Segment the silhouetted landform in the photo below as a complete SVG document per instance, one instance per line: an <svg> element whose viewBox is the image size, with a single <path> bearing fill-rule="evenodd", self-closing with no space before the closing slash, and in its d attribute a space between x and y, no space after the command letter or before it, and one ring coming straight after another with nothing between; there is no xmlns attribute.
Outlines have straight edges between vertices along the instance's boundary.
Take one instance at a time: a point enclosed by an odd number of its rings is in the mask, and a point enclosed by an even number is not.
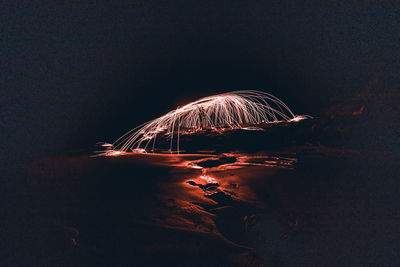
<svg viewBox="0 0 400 267"><path fill-rule="evenodd" d="M348 264L352 266L366 266L377 262L388 265L399 262L397 250L398 220L396 216L398 195L398 140L394 126L395 116L392 108L380 103L394 103L396 94L392 91L376 96L368 94L352 98L342 106L338 104L321 117L291 124L274 125L261 131L236 130L222 135L208 132L193 136L182 137L182 145L187 151L183 154L134 153L115 157L90 157L91 154L62 156L38 159L31 163L1 171L3 178L1 189L5 200L0 208L4 221L1 234L3 266L236 266L339 266Z"/></svg>
<svg viewBox="0 0 400 267"><path fill-rule="evenodd" d="M219 153L223 153L236 150L253 151L253 152L279 148L296 145L303 145L308 142L312 142L315 136L313 136L312 127L316 122L311 119L307 119L303 121L288 123L284 122L273 124L257 125L260 130L232 129L226 129L222 132L211 129L199 130L190 134L181 134L179 137L179 148L182 153L192 153L201 150L213 150ZM157 138L157 146L154 151L159 152L169 151L171 143L170 135L166 135L160 134ZM174 136L172 143L172 150L176 149L177 136ZM152 152L151 148L148 152Z"/></svg>
<svg viewBox="0 0 400 267"><path fill-rule="evenodd" d="M208 168L217 167L224 164L234 163L238 160L234 157L222 156L216 159L209 159L195 163L199 166L204 168Z"/></svg>

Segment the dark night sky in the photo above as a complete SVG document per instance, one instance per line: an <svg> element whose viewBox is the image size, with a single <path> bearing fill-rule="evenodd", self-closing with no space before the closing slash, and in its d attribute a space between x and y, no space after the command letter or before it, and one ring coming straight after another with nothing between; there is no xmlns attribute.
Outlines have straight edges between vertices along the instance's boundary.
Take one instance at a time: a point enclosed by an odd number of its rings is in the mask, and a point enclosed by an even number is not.
<svg viewBox="0 0 400 267"><path fill-rule="evenodd" d="M41 248L37 240L47 239L35 226L48 230L41 220L47 216L57 218L58 210L74 210L66 204L59 206L55 200L63 199L61 192L68 194L67 200L76 205L78 214L88 212L82 219L83 225L105 212L100 204L119 203L122 187L134 200L151 180L129 178L129 184L125 183L124 169L115 180L101 179L106 173L94 172L87 176L85 172L79 173L80 164L58 169L66 158L57 155L91 154L97 141L112 142L128 130L186 103L211 94L244 89L264 90L280 98L297 114L308 114L320 118L322 140L328 143L315 143L322 151L332 149L337 161L351 159L342 167L330 162L318 169L305 166L304 177L292 183L282 181L282 191L297 193L306 210L315 209L309 221L326 223L326 230L320 237L310 234L312 244L317 250L307 252L310 257L298 256L305 261L322 258L324 262L334 258L338 262L386 263L390 267L398 257L399 239L399 142L398 105L400 98L400 8L399 1L312 1L278 1L274 3L267 1L85 1L61 4L50 1L6 1L0 4L0 141L0 197L5 196L0 211L9 227L0 227L0 233L19 238L14 243L0 237L0 242L10 249L21 246L32 255ZM37 168L50 177L24 176L24 169L41 161L42 157L51 157ZM31 261L29 256L10 253L12 259ZM367 107L361 116L353 114L362 106ZM107 243L120 247L114 236ZM78 192L69 196L69 190ZM136 191L129 190L133 184Z"/></svg>
<svg viewBox="0 0 400 267"><path fill-rule="evenodd" d="M112 141L127 130L187 102L212 93L242 89L256 89L268 91L285 101L298 114L320 115L326 106L365 86L378 74L393 75L398 68L400 13L399 7L384 1L347 1L343 4L333 4L323 1L300 5L300 1L272 3L264 1L200 1L193 3L186 1L109 1L105 3L84 1L80 3L56 4L51 1L37 5L29 1L16 3L9 1L2 6L1 71L0 111L3 160L26 159L91 146L98 141Z"/></svg>

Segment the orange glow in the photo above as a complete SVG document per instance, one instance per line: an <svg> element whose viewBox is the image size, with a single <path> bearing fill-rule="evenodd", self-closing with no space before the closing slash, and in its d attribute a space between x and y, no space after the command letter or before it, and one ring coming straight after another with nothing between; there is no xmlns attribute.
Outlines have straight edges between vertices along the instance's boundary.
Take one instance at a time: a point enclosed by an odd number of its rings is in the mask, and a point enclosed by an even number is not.
<svg viewBox="0 0 400 267"><path fill-rule="evenodd" d="M181 151L179 139L181 135L189 135L195 133L200 133L206 130L212 130L217 133L222 133L227 130L237 129L250 130L263 130L257 126L275 123L283 123L297 122L308 118L308 116L296 116L285 103L276 97L264 92L249 90L242 90L216 95L203 98L171 111L164 115L141 125L129 131L115 141L112 145L108 144L102 146L107 149L101 154L114 156L117 152L126 152L130 151L139 153L152 152L158 149L156 146L157 136L166 137L170 139L170 144L169 153L175 152L179 154Z"/></svg>
<svg viewBox="0 0 400 267"><path fill-rule="evenodd" d="M354 111L352 114L355 116L360 116L363 112L365 110L365 106L361 106L361 107L358 111Z"/></svg>

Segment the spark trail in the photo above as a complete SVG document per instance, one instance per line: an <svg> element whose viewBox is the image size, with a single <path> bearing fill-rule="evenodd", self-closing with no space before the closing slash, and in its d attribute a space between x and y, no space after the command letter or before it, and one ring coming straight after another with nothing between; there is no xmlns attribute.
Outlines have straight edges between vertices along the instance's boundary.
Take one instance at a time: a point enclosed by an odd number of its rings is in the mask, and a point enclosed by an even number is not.
<svg viewBox="0 0 400 267"><path fill-rule="evenodd" d="M307 117L305 116L296 116L285 103L273 95L263 92L251 90L243 90L215 95L203 98L176 109L158 118L145 123L129 131L115 141L112 145L108 144L102 146L109 146L103 155L117 155L126 152L141 152L154 151L157 143L157 136L163 135L170 138L170 151L173 151L174 141L176 146L176 152L179 153L179 139L180 135L194 133L205 129L209 129L221 132L231 129L245 129L251 126L282 122L297 122Z"/></svg>

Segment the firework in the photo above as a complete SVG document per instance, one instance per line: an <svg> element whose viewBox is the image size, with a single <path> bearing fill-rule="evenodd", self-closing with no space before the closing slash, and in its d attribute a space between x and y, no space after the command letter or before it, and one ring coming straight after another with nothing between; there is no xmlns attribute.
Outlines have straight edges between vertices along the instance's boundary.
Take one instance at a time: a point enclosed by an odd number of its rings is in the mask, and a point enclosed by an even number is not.
<svg viewBox="0 0 400 267"><path fill-rule="evenodd" d="M106 144L107 148L105 155L118 155L125 152L146 152L155 150L157 142L157 137L161 135L166 136L170 139L170 152L174 150L179 154L179 135L192 134L207 129L222 132L231 129L251 129L255 126L281 122L294 122L302 120L306 116L296 116L289 108L286 104L276 97L267 93L251 90L237 91L206 97L177 108L158 118L145 123L129 131L115 141L112 145Z"/></svg>

